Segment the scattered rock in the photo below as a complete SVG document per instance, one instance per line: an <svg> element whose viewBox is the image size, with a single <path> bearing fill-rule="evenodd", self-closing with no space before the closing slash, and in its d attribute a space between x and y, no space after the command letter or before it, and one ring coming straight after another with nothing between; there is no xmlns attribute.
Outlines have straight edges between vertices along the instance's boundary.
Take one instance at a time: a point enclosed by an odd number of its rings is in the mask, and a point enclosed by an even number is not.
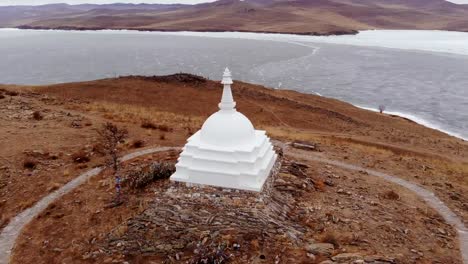
<svg viewBox="0 0 468 264"><path fill-rule="evenodd" d="M345 262L353 261L362 259L362 258L361 254L357 253L342 253L337 255L333 257L332 256L332 260L338 262L338 263Z"/></svg>
<svg viewBox="0 0 468 264"><path fill-rule="evenodd" d="M387 263L396 263L394 258L390 258L381 256L366 256L365 258L364 256L364 261L368 263L380 263L378 264Z"/></svg>
<svg viewBox="0 0 468 264"><path fill-rule="evenodd" d="M299 149L310 151L320 151L318 146L319 145L315 143L311 143L303 141L295 141L290 145L293 147Z"/></svg>
<svg viewBox="0 0 468 264"><path fill-rule="evenodd" d="M80 120L73 120L71 123L71 127L74 128L82 128L83 126Z"/></svg>
<svg viewBox="0 0 468 264"><path fill-rule="evenodd" d="M332 254L334 250L335 249L333 244L325 243L315 243L313 244L307 245L305 248L307 252L314 254L321 255L326 255L328 256Z"/></svg>
<svg viewBox="0 0 468 264"><path fill-rule="evenodd" d="M309 261L315 261L316 260L316 256L315 255L311 253L307 253L307 257L311 260Z"/></svg>
<svg viewBox="0 0 468 264"><path fill-rule="evenodd" d="M337 263L330 260L326 260L319 263L320 264L335 264Z"/></svg>

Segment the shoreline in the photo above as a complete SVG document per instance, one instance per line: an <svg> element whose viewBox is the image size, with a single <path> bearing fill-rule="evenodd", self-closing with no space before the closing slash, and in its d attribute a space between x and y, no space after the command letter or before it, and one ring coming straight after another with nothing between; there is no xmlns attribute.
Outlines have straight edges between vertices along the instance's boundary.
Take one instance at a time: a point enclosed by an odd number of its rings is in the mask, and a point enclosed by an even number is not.
<svg viewBox="0 0 468 264"><path fill-rule="evenodd" d="M48 32L79 33L87 33L91 34L106 33L131 34L154 34L175 36L198 37L232 39L259 40L281 42L293 44L303 43L328 44L356 47L382 48L413 52L421 52L446 55L455 55L468 56L468 32L458 31L436 30L412 30L380 29L362 30L358 31L354 34L314 34L299 33L277 32L234 31L236 30L213 31L203 30L198 31L180 30L125 29L107 29L101 28L93 29L89 28L81 30L75 29L43 28L38 28L30 29L14 27L0 27L0 31ZM434 38L434 33L443 34L443 39L439 38ZM447 45L447 41L450 41L450 45Z"/></svg>
<svg viewBox="0 0 468 264"><path fill-rule="evenodd" d="M359 34L359 30L343 30L331 31L323 33L315 32L301 32L279 31L265 31L245 30L239 29L235 30L217 29L216 28L210 29L173 29L151 28L115 28L93 27L78 27L72 26L54 27L32 26L17 26L19 27L7 28L0 28L1 29L8 29L31 30L46 30L69 31L124 31L147 32L165 32L169 33L174 32L187 32L210 33L233 33L237 32L242 33L273 34L284 35L311 36L332 36L351 35L355 35Z"/></svg>
<svg viewBox="0 0 468 264"><path fill-rule="evenodd" d="M449 131L438 126L422 118L418 117L413 114L409 113L404 113L396 111L384 111L383 114L384 114L392 116L397 116L401 118L403 118L420 125L428 128L433 129L446 134L464 141L468 141L468 139L457 133ZM374 112L379 113L379 110L371 107L367 107L359 105L357 105L350 103L353 105L361 109L362 109Z"/></svg>

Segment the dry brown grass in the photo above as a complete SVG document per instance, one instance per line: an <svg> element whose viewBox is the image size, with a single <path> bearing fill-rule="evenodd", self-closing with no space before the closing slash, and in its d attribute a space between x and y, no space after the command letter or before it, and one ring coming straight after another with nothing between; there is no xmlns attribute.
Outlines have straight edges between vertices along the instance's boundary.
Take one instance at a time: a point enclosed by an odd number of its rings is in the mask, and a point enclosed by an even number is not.
<svg viewBox="0 0 468 264"><path fill-rule="evenodd" d="M202 117L190 117L178 114L168 112L160 111L154 108L135 105L118 104L105 102L94 102L84 106L85 110L88 111L101 113L105 118L111 119L117 122L121 122L137 124L153 124L154 129L158 129L169 132L173 128L184 128L188 127L193 128L197 128L201 126L204 121Z"/></svg>

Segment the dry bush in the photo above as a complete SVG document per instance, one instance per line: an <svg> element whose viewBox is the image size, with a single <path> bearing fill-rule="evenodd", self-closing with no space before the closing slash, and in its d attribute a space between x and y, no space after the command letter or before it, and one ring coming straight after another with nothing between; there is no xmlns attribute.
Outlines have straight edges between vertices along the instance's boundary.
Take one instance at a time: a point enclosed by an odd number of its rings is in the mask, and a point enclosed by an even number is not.
<svg viewBox="0 0 468 264"><path fill-rule="evenodd" d="M8 224L10 219L5 216L0 216L0 229L5 227Z"/></svg>
<svg viewBox="0 0 468 264"><path fill-rule="evenodd" d="M385 111L386 107L385 105L379 105L378 109L381 114Z"/></svg>
<svg viewBox="0 0 468 264"><path fill-rule="evenodd" d="M166 125L159 125L158 128L158 130L165 132L172 132L173 130L173 129Z"/></svg>
<svg viewBox="0 0 468 264"><path fill-rule="evenodd" d="M322 237L321 242L326 243L333 244L335 248L339 248L339 244L338 240L336 236L333 232L328 232Z"/></svg>
<svg viewBox="0 0 468 264"><path fill-rule="evenodd" d="M400 199L400 195L395 192L396 191L391 190L386 192L385 192L383 196L385 199L394 200L398 200Z"/></svg>
<svg viewBox="0 0 468 264"><path fill-rule="evenodd" d="M186 127L187 133L188 136L192 136L194 133L191 127Z"/></svg>
<svg viewBox="0 0 468 264"><path fill-rule="evenodd" d="M23 161L23 167L26 169L35 169L37 166L38 162L35 160L31 159L27 159Z"/></svg>
<svg viewBox="0 0 468 264"><path fill-rule="evenodd" d="M14 91L6 91L5 94L11 96L17 96L20 94L18 92Z"/></svg>
<svg viewBox="0 0 468 264"><path fill-rule="evenodd" d="M166 139L165 134L161 134L159 138L161 140L165 140Z"/></svg>
<svg viewBox="0 0 468 264"><path fill-rule="evenodd" d="M173 129L166 125L161 125L153 123L151 120L150 120L147 119L142 121L141 127L147 129L159 130L165 132L172 132L173 130Z"/></svg>
<svg viewBox="0 0 468 264"><path fill-rule="evenodd" d="M33 114L33 116L32 114L34 120L38 120L39 122L39 120L43 120L44 117L43 116L41 113L42 112L36 111L34 111Z"/></svg>
<svg viewBox="0 0 468 264"><path fill-rule="evenodd" d="M6 97L2 94L0 94L0 99L4 99Z"/></svg>
<svg viewBox="0 0 468 264"><path fill-rule="evenodd" d="M141 126L142 128L149 129L157 129L156 123L155 125L152 121L148 120L143 120Z"/></svg>
<svg viewBox="0 0 468 264"><path fill-rule="evenodd" d="M116 197L111 206L111 207L120 205L124 202L121 199L121 182L122 178L120 174L120 170L121 164L119 161L119 157L121 156L119 145L125 142L125 140L128 136L128 131L124 128L120 128L116 125L108 122L103 125L101 129L97 131L100 137L100 142L107 157L106 164L113 169L113 176L115 179L116 193Z"/></svg>
<svg viewBox="0 0 468 264"><path fill-rule="evenodd" d="M124 181L127 186L132 189L141 189L145 187L151 183L158 180L168 179L175 171L175 166L173 163L165 162L156 162L145 168L134 171L125 176Z"/></svg>
<svg viewBox="0 0 468 264"><path fill-rule="evenodd" d="M322 192L325 191L326 187L326 185L324 181L320 179L315 180L314 178L313 183L314 181L314 186L317 190Z"/></svg>
<svg viewBox="0 0 468 264"><path fill-rule="evenodd" d="M145 141L141 140L134 140L131 144L132 147L135 148L141 148L145 146Z"/></svg>
<svg viewBox="0 0 468 264"><path fill-rule="evenodd" d="M94 144L92 148L92 152L96 153L102 156L106 155L106 153L104 145L101 143L98 143Z"/></svg>
<svg viewBox="0 0 468 264"><path fill-rule="evenodd" d="M90 157L89 156L85 151L81 150L73 154L71 157L74 163L86 163L90 161Z"/></svg>

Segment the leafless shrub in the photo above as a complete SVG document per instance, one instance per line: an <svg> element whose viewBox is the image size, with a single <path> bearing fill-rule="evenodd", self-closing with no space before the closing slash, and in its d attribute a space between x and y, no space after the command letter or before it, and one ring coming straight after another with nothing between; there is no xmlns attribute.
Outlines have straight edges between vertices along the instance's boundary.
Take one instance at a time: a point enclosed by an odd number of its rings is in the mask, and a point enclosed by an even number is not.
<svg viewBox="0 0 468 264"><path fill-rule="evenodd" d="M33 118L34 120L38 120L38 121L43 119L44 118L42 114L40 114L42 113L38 111L34 111L33 114Z"/></svg>
<svg viewBox="0 0 468 264"><path fill-rule="evenodd" d="M226 251L226 247L223 245L217 246L213 248L209 248L205 246L199 245L195 251L195 255L193 256L191 260L188 261L189 264L224 264L229 262L229 259L233 256L227 252Z"/></svg>
<svg viewBox="0 0 468 264"><path fill-rule="evenodd" d="M379 107L378 108L380 113L383 113L385 111L386 107L385 105L379 105Z"/></svg>
<svg viewBox="0 0 468 264"><path fill-rule="evenodd" d="M121 204L121 178L119 173L120 169L120 165L119 160L120 152L118 148L120 144L124 142L128 135L128 131L122 128L122 129L111 123L107 122L98 132L99 133L103 152L108 156L107 162L107 166L111 167L114 172L114 176L116 184L116 191L117 195L116 199L115 204Z"/></svg>
<svg viewBox="0 0 468 264"><path fill-rule="evenodd" d="M175 171L175 167L173 163L165 162L156 162L147 167L130 173L125 177L124 182L132 189L141 189L145 187L149 184L155 181L164 179L168 179Z"/></svg>
<svg viewBox="0 0 468 264"><path fill-rule="evenodd" d="M166 139L165 134L161 134L159 138L161 140L165 140Z"/></svg>

